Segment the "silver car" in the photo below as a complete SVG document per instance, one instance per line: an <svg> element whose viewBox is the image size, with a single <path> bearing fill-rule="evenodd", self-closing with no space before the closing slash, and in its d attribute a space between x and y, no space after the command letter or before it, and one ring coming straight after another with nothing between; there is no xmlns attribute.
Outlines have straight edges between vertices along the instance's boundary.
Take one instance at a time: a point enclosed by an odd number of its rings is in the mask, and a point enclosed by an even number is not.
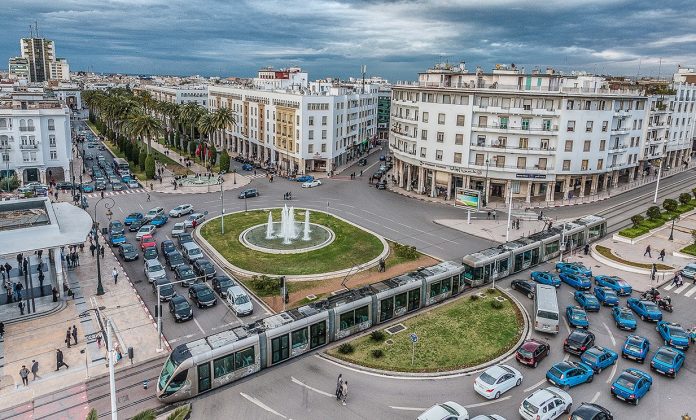
<svg viewBox="0 0 696 420"><path fill-rule="evenodd" d="M193 206L190 204L182 204L178 206L169 211L169 216L172 217L181 217L181 216L189 214L193 212Z"/></svg>
<svg viewBox="0 0 696 420"><path fill-rule="evenodd" d="M194 220L197 227L205 218L204 214L200 213L194 213L190 215L189 215L184 222L186 228L190 228L194 226Z"/></svg>
<svg viewBox="0 0 696 420"><path fill-rule="evenodd" d="M144 271L149 282L151 283L159 279L166 278L166 273L164 268L157 259L145 260Z"/></svg>

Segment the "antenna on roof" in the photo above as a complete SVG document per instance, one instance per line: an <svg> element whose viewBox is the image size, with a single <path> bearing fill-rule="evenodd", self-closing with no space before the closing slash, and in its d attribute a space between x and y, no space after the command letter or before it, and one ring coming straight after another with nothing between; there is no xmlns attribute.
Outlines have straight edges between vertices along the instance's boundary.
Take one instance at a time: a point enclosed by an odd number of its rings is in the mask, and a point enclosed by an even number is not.
<svg viewBox="0 0 696 420"><path fill-rule="evenodd" d="M39 38L38 23L38 21L35 21L35 27L36 37Z"/></svg>
<svg viewBox="0 0 696 420"><path fill-rule="evenodd" d="M366 65L362 65L361 67L362 79L362 92L364 95L365 91L365 79L366 69Z"/></svg>

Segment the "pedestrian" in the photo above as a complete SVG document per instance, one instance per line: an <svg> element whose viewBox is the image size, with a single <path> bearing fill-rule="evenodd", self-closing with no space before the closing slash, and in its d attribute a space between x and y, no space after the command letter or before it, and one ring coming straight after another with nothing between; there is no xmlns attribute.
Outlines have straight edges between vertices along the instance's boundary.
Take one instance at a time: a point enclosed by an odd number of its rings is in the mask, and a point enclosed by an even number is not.
<svg viewBox="0 0 696 420"><path fill-rule="evenodd" d="M491 216L492 212L491 214L491 211L488 211L487 214L487 220L490 220Z"/></svg>
<svg viewBox="0 0 696 420"><path fill-rule="evenodd" d="M57 189L54 193L54 198L57 202L58 198L58 193Z"/></svg>
<svg viewBox="0 0 696 420"><path fill-rule="evenodd" d="M93 244L90 245L90 251L93 258L95 255L96 246ZM91 241L91 236L90 238L90 243Z"/></svg>
<svg viewBox="0 0 696 420"><path fill-rule="evenodd" d="M497 210L493 210L492 217L493 215L493 220L496 220L497 216Z"/></svg>
<svg viewBox="0 0 696 420"><path fill-rule="evenodd" d="M17 258L19 274L21 277L23 274L22 269L23 257L21 253L17 255L16 260Z"/></svg>
<svg viewBox="0 0 696 420"><path fill-rule="evenodd" d="M20 310L20 315L24 315L24 304L20 297L20 299L18 305L18 306Z"/></svg>
<svg viewBox="0 0 696 420"><path fill-rule="evenodd" d="M644 256L647 255L651 258L652 258L651 255L651 247L649 244L646 248L645 253L644 251Z"/></svg>
<svg viewBox="0 0 696 420"><path fill-rule="evenodd" d="M343 381L342 376L342 374L339 374L337 379L337 383L335 393L337 399L340 400L341 398L341 393Z"/></svg>
<svg viewBox="0 0 696 420"><path fill-rule="evenodd" d="M104 190L101 190L100 193L100 198L102 198L103 200L104 196Z"/></svg>
<svg viewBox="0 0 696 420"><path fill-rule="evenodd" d="M346 402L348 394L348 382L346 381L345 380L342 384L341 388L342 404L343 405L345 406L347 404Z"/></svg>
<svg viewBox="0 0 696 420"><path fill-rule="evenodd" d="M664 262L664 258L666 254L665 249L662 249L659 254L658 260L660 260Z"/></svg>
<svg viewBox="0 0 696 420"><path fill-rule="evenodd" d="M0 338L3 338L4 336L4 323L0 321Z"/></svg>
<svg viewBox="0 0 696 420"><path fill-rule="evenodd" d="M72 327L72 336L74 340L74 345L77 345L77 335L78 337L77 330L75 323Z"/></svg>
<svg viewBox="0 0 696 420"><path fill-rule="evenodd" d="M673 286L678 285L679 281L679 275L677 272L673 278L671 285Z"/></svg>
<svg viewBox="0 0 696 420"><path fill-rule="evenodd" d="M72 347L71 346L71 329L68 327L66 334L66 337L64 341L67 345L68 348Z"/></svg>
<svg viewBox="0 0 696 420"><path fill-rule="evenodd" d="M101 245L100 250L101 257L103 260L104 256L104 252L105 253L103 245L102 247Z"/></svg>
<svg viewBox="0 0 696 420"><path fill-rule="evenodd" d="M31 373L32 371L33 376L33 380L35 380L40 377L38 374L39 367L39 363L35 360L32 360Z"/></svg>
<svg viewBox="0 0 696 420"><path fill-rule="evenodd" d="M656 275L657 267L655 263L652 264L651 275L651 280L655 281Z"/></svg>
<svg viewBox="0 0 696 420"><path fill-rule="evenodd" d="M5 280L5 269L4 265L1 265L0 263L0 273L2 277L3 283Z"/></svg>
<svg viewBox="0 0 696 420"><path fill-rule="evenodd" d="M19 372L22 382L24 386L28 386L28 379L29 371L24 364L23 366L22 364L22 368Z"/></svg>
<svg viewBox="0 0 696 420"><path fill-rule="evenodd" d="M56 358L57 366L56 371L57 371L63 366L65 366L67 370L69 367L64 361L64 359L62 351L59 349L57 349L56 352Z"/></svg>
<svg viewBox="0 0 696 420"><path fill-rule="evenodd" d="M149 193L147 193L146 200L148 202L150 202L151 198Z"/></svg>
<svg viewBox="0 0 696 420"><path fill-rule="evenodd" d="M5 266L5 270L7 274L9 280L10 276L11 266L10 264L6 262L4 266Z"/></svg>
<svg viewBox="0 0 696 420"><path fill-rule="evenodd" d="M589 248L590 250L589 244L586 244L584 247L584 255L588 255L589 253Z"/></svg>
<svg viewBox="0 0 696 420"><path fill-rule="evenodd" d="M53 302L57 302L59 293L58 294L58 290L54 287L52 289L52 300Z"/></svg>
<svg viewBox="0 0 696 420"><path fill-rule="evenodd" d="M114 284L117 284L118 272L116 268L114 267L112 270L112 275L114 282Z"/></svg>
<svg viewBox="0 0 696 420"><path fill-rule="evenodd" d="M101 348L101 343L102 339L101 335L97 335L96 340L98 348Z"/></svg>

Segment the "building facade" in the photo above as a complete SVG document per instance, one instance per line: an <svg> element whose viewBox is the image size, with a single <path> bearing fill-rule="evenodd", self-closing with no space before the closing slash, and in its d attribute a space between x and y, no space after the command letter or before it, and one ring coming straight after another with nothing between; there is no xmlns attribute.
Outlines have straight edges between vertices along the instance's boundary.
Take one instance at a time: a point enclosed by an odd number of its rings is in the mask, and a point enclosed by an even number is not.
<svg viewBox="0 0 696 420"><path fill-rule="evenodd" d="M207 86L167 86L143 85L134 90L140 90L150 92L152 98L160 101L178 104L184 104L192 102L204 107L208 107L208 93Z"/></svg>
<svg viewBox="0 0 696 420"><path fill-rule="evenodd" d="M398 187L411 191L451 199L459 188L480 191L483 203L506 200L508 196L530 203L534 201L551 201L591 195L648 173L653 163L666 156L680 162L688 156L686 142L675 142L671 148L646 146L645 137L651 127L651 106L658 101L647 97L638 89L611 89L603 78L583 75L561 75L548 68L546 72L535 71L530 74L514 67L498 66L492 73L468 72L463 64L458 67L443 64L420 74L417 84L393 86L392 93L390 143L395 159L395 176ZM654 135L666 143L667 132Z"/></svg>
<svg viewBox="0 0 696 420"><path fill-rule="evenodd" d="M2 157L0 167L2 176L15 175L23 183L38 181L44 183L70 180L70 170L72 145L70 119L70 109L56 98L46 97L43 92L15 92L9 95L0 97L0 153Z"/></svg>
<svg viewBox="0 0 696 420"><path fill-rule="evenodd" d="M29 62L26 58L20 57L13 57L9 59L9 67L8 65L9 75L10 79L15 80L20 79L29 80L30 71L29 68Z"/></svg>

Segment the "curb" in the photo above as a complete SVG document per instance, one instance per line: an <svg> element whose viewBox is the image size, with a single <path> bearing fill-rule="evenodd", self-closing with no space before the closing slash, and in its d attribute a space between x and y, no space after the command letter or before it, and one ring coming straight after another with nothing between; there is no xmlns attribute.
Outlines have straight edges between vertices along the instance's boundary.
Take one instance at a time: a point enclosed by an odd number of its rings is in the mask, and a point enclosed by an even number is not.
<svg viewBox="0 0 696 420"><path fill-rule="evenodd" d="M631 273L651 275L651 270L627 265L617 262L606 257L600 254L596 249L597 244L593 244L590 249L590 255L597 261L614 268ZM657 273L664 274L670 274L674 273L677 269L672 270L657 270L656 274Z"/></svg>
<svg viewBox="0 0 696 420"><path fill-rule="evenodd" d="M49 316L59 312L66 308L67 306L66 300L60 299L60 304L51 309L47 311L11 318L7 320L3 321L5 325L16 324L26 321L37 319L45 316Z"/></svg>
<svg viewBox="0 0 696 420"><path fill-rule="evenodd" d="M326 354L327 350L337 347L340 343L362 337L377 329L382 329L390 324L381 324L372 327L358 335L348 337L321 351L317 355L330 361L359 371L387 376L396 379L418 379L422 380L435 379L444 379L463 376L468 376L479 372L508 359L515 353L521 344L531 336L531 322L529 314L521 303L515 297L503 290L496 288L496 290L507 297L515 304L522 314L523 320L523 331L515 345L501 355L485 363L470 367L446 372L406 372L390 371L367 367L349 362ZM472 295L487 287L487 285L471 290L470 292L462 294L453 300L445 300L428 308L433 309ZM398 320L400 322L415 316L429 312L427 311L419 311Z"/></svg>
<svg viewBox="0 0 696 420"><path fill-rule="evenodd" d="M194 195L201 194L220 193L219 189L207 191L193 192L181 191L177 189L176 191L174 190L158 191L156 187L154 190L150 191L155 193L171 195ZM227 189L223 189L223 192L233 191L239 188L248 186L254 180L246 178L249 180L244 184L232 184L238 186L231 188ZM219 184L214 184L209 187L215 186L219 186ZM239 175L241 176L247 178L243 175Z"/></svg>

